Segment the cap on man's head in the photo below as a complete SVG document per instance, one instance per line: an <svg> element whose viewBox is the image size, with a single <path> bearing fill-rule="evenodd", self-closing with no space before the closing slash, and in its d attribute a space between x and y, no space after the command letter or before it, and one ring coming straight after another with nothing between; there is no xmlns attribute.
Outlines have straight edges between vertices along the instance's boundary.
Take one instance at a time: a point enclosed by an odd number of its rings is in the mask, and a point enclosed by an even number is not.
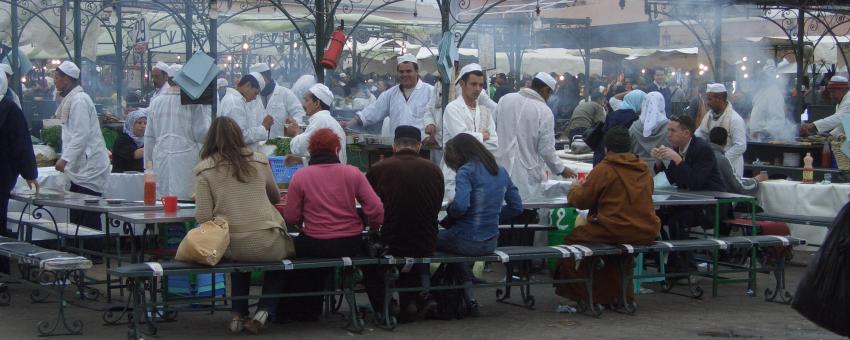
<svg viewBox="0 0 850 340"><path fill-rule="evenodd" d="M410 63L418 64L417 58L411 54L405 54L403 55L398 57L397 60L399 65L403 63L409 62Z"/></svg>
<svg viewBox="0 0 850 340"><path fill-rule="evenodd" d="M625 128L619 127L614 127L605 134L604 139L604 145L607 150L611 152L617 153L621 153L630 152L632 149L631 143L631 139L629 133Z"/></svg>
<svg viewBox="0 0 850 340"><path fill-rule="evenodd" d="M222 87L226 87L228 86L228 82L226 79L222 78L218 78L217 81L217 86L218 88Z"/></svg>
<svg viewBox="0 0 850 340"><path fill-rule="evenodd" d="M66 60L61 63L58 68L62 73L71 78L75 79L79 79L80 75L80 70L78 66L72 62Z"/></svg>
<svg viewBox="0 0 850 340"><path fill-rule="evenodd" d="M832 77L831 77L827 85L827 89L847 89L848 87L848 80L846 77L840 76L834 76Z"/></svg>
<svg viewBox="0 0 850 340"><path fill-rule="evenodd" d="M256 72L250 72L249 75L250 75L257 80L258 84L260 89L263 89L265 86L265 81L263 77L260 73Z"/></svg>
<svg viewBox="0 0 850 340"><path fill-rule="evenodd" d="M543 72L539 72L535 75L535 79L538 79L544 83L553 91L554 91L557 85L556 81L552 76L547 73Z"/></svg>
<svg viewBox="0 0 850 340"><path fill-rule="evenodd" d="M176 76L182 69L183 65L175 63L170 66L168 71L167 72L169 78L172 78Z"/></svg>
<svg viewBox="0 0 850 340"><path fill-rule="evenodd" d="M9 76L13 75L13 71L10 65L5 63L0 63L0 70L1 68L3 72Z"/></svg>
<svg viewBox="0 0 850 340"><path fill-rule="evenodd" d="M411 139L417 141L421 140L421 130L413 126L406 125L402 125L395 128L394 140L396 141L400 139Z"/></svg>
<svg viewBox="0 0 850 340"><path fill-rule="evenodd" d="M252 65L249 69L250 72L255 72L260 73L268 71L270 71L270 66L266 63L259 63Z"/></svg>
<svg viewBox="0 0 850 340"><path fill-rule="evenodd" d="M712 83L707 85L707 93L725 93L728 91L727 90L724 84L720 83Z"/></svg>
<svg viewBox="0 0 850 340"><path fill-rule="evenodd" d="M334 96L332 92L326 85L322 84L314 84L309 90L317 99L329 107L333 104Z"/></svg>
<svg viewBox="0 0 850 340"><path fill-rule="evenodd" d="M460 71L456 83L467 74L476 71L484 72L482 68L479 64L475 63L471 63L464 66Z"/></svg>
<svg viewBox="0 0 850 340"><path fill-rule="evenodd" d="M157 69L167 74L169 73L169 65L161 61L160 61L155 64L154 69Z"/></svg>

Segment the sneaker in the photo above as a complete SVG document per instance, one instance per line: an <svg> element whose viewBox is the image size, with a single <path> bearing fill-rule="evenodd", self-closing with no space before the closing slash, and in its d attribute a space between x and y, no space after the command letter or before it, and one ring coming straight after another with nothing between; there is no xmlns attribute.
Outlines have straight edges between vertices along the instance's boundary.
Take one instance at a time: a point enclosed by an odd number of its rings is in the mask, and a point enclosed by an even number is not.
<svg viewBox="0 0 850 340"><path fill-rule="evenodd" d="M479 317L480 315L480 305L474 300L467 302L466 306L467 314L472 317Z"/></svg>

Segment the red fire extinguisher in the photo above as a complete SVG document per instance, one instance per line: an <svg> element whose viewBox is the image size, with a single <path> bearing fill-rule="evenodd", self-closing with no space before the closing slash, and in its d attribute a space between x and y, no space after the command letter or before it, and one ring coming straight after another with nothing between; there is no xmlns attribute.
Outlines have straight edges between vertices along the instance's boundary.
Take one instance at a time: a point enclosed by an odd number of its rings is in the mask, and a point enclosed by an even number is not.
<svg viewBox="0 0 850 340"><path fill-rule="evenodd" d="M346 38L343 32L343 27L341 24L332 34L326 50L324 53L320 63L324 68L329 69L335 69L337 66L337 62L341 54Z"/></svg>

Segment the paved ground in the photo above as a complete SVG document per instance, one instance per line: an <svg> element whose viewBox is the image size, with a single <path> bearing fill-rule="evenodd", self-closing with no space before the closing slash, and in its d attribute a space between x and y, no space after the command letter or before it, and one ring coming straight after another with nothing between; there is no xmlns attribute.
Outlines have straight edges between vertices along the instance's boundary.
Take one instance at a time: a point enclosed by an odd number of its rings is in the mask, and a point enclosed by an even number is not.
<svg viewBox="0 0 850 340"><path fill-rule="evenodd" d="M315 323L275 324L258 338L371 338L388 339L400 336L418 338L475 339L511 338L566 339L604 338L609 339L701 339L732 337L763 339L840 339L840 337L820 328L803 318L788 306L763 301L763 289L774 283L771 276L759 275L759 297L753 298L745 296L745 285L722 286L718 298L710 298L710 283L703 282L707 296L699 300L661 293L642 295L637 298L639 311L633 316L608 312L597 318L584 315L560 314L555 312L559 299L547 285L533 288L537 303L536 311L495 302L494 289L481 289L476 292L482 304L482 316L478 318L450 321L426 321L401 325L392 333L367 324L367 330L361 335L352 334L341 328L346 324L341 316L333 316ZM13 293L11 306L0 307L0 328L3 339L36 339L36 323L43 319L53 320L55 304L31 304L27 296L29 291L17 284L11 287ZM181 313L177 322L159 324L158 338L179 339L227 339L236 337L227 333L228 312L220 312L213 315L205 313ZM85 322L84 339L120 339L126 337L126 326L103 326L100 313L70 306L68 316ZM793 289L805 268L793 265L788 271L789 286ZM806 256L800 253L794 261L805 264ZM498 280L498 273L489 273L486 278L493 281ZM363 305L367 302L365 295L357 298ZM657 289L655 285L647 284L648 288ZM82 337L58 337L77 339Z"/></svg>

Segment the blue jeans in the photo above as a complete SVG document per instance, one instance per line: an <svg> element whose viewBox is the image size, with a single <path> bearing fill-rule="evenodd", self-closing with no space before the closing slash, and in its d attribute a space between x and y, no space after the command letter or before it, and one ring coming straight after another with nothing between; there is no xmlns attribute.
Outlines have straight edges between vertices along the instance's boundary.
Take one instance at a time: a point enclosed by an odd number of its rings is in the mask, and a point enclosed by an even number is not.
<svg viewBox="0 0 850 340"><path fill-rule="evenodd" d="M478 256L491 255L496 248L498 241L498 235L484 241L475 241L467 240L457 236L453 229L443 229L438 232L437 239L437 250L448 253L465 256ZM448 268L461 278L464 283L471 283L474 277L471 268L472 263L449 263ZM475 299L471 285L464 288L464 295L467 302L475 301Z"/></svg>

